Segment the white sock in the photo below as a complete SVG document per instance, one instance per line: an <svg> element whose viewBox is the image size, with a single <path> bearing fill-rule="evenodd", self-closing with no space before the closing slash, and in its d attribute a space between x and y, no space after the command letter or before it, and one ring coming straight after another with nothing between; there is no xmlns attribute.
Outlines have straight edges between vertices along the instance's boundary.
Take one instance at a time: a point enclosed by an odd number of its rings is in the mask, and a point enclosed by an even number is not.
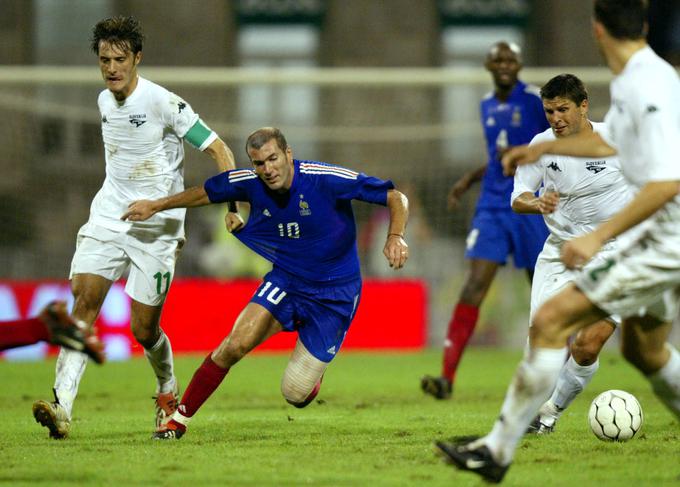
<svg viewBox="0 0 680 487"><path fill-rule="evenodd" d="M529 355L520 364L506 395L499 417L490 433L483 439L499 464L506 465L511 462L517 445L534 417L553 389L560 371L563 366L567 351L566 347L559 349L534 348Z"/></svg>
<svg viewBox="0 0 680 487"><path fill-rule="evenodd" d="M144 350L145 355L152 367L157 378L157 392L162 393L172 392L175 388L176 382L174 374L172 349L168 336L160 329L160 336L157 342L149 349Z"/></svg>
<svg viewBox="0 0 680 487"><path fill-rule="evenodd" d="M570 356L560 372L555 388L549 400L555 408L557 413L556 420L563 410L567 408L578 394L586 387L599 367L599 359L592 364L587 366L581 366Z"/></svg>
<svg viewBox="0 0 680 487"><path fill-rule="evenodd" d="M70 419L72 414L73 403L77 395L79 384L87 365L88 357L82 353L75 351L61 348L56 364L56 373L54 387L54 392L59 403L63 406L67 413Z"/></svg>
<svg viewBox="0 0 680 487"><path fill-rule="evenodd" d="M680 353L670 343L665 343L670 352L670 357L667 363L661 369L654 373L649 375L648 379L652 385L654 392L657 396L675 415L680 421Z"/></svg>

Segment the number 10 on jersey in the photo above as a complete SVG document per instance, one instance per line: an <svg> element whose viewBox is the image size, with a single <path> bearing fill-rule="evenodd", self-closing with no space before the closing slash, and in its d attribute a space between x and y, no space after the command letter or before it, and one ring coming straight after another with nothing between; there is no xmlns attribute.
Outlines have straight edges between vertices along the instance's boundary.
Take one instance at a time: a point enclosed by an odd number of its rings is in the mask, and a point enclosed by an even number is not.
<svg viewBox="0 0 680 487"><path fill-rule="evenodd" d="M279 233L279 236L297 239L300 237L300 230L298 222L291 222L286 224L280 223L277 225Z"/></svg>

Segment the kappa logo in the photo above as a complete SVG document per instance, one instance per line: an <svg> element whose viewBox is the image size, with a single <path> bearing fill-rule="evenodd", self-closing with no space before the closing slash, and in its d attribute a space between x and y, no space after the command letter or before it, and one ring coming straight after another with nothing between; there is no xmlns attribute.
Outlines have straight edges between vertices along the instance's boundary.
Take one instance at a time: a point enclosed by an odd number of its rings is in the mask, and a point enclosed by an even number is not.
<svg viewBox="0 0 680 487"><path fill-rule="evenodd" d="M267 217L271 217L272 216L268 209L265 208L262 213L263 215Z"/></svg>
<svg viewBox="0 0 680 487"><path fill-rule="evenodd" d="M185 109L187 105L186 104L185 102L179 102L178 105L178 113L181 113L183 109Z"/></svg>
<svg viewBox="0 0 680 487"><path fill-rule="evenodd" d="M648 105L646 109L647 113L654 113L658 111L658 109L657 107L653 105Z"/></svg>
<svg viewBox="0 0 680 487"><path fill-rule="evenodd" d="M327 350L327 353L334 355L336 354L336 348L334 345Z"/></svg>
<svg viewBox="0 0 680 487"><path fill-rule="evenodd" d="M586 162L586 168L587 170L596 174L606 169L606 161L604 160L599 160L597 161L590 161Z"/></svg>
<svg viewBox="0 0 680 487"><path fill-rule="evenodd" d="M551 169L556 172L562 172L562 171L556 162L552 161L547 167L547 168Z"/></svg>
<svg viewBox="0 0 680 487"><path fill-rule="evenodd" d="M102 123L108 123L108 121L106 115L104 115L101 120Z"/></svg>

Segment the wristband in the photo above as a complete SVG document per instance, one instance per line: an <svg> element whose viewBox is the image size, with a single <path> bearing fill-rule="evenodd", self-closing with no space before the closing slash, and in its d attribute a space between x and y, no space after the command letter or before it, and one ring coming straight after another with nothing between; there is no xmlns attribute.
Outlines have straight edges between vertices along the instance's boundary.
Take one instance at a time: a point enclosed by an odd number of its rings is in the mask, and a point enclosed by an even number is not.
<svg viewBox="0 0 680 487"><path fill-rule="evenodd" d="M391 236L397 236L401 238L403 238L403 234L399 233L388 233L387 237L389 238Z"/></svg>

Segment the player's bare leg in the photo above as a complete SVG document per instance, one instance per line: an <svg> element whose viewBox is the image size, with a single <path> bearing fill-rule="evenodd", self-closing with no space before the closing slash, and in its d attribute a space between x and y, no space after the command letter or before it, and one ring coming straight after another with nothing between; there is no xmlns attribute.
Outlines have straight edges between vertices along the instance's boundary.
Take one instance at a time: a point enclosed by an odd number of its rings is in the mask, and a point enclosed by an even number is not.
<svg viewBox="0 0 680 487"><path fill-rule="evenodd" d="M540 307L535 316L530 332L531 349L519 366L506 395L499 418L488 435L477 440L454 443L440 441L436 445L445 457L460 469L472 471L492 481L500 481L512 461L517 445L541 406L553 389L567 354L567 338L586 326L602 319L606 316L604 312L593 306L583 293L571 284Z"/></svg>
<svg viewBox="0 0 680 487"><path fill-rule="evenodd" d="M421 389L426 393L438 399L447 399L451 397L455 375L463 354L474 331L478 319L480 307L496 274L499 264L495 262L482 259L471 259L468 275L448 326L444 346L441 375L438 377L427 375L421 378Z"/></svg>
<svg viewBox="0 0 680 487"><path fill-rule="evenodd" d="M73 403L77 395L79 384L85 370L87 362L87 356L72 350L62 348L59 354L56 365L56 374L54 386L55 401L36 401L33 406L33 414L37 422L49 429L51 438L64 438L69 434ZM112 281L93 274L75 274L71 282L71 287L74 298L74 304L72 315L74 319L85 323L88 327L92 327L98 315Z"/></svg>
<svg viewBox="0 0 680 487"><path fill-rule="evenodd" d="M588 326L578 332L570 347L570 356L560 372L555 388L551 396L541 407L539 414L530 426L528 432L540 434L552 433L556 423L562 413L588 384L599 367L599 362L598 358L600 351L615 329L614 323L606 319Z"/></svg>
<svg viewBox="0 0 680 487"><path fill-rule="evenodd" d="M282 330L282 326L267 309L256 303L251 302L246 306L237 319L230 333L222 342L215 351L208 355L204 361L194 374L183 396L177 409L164 429L156 432L151 438L158 439L179 439L185 432L187 426L194 415L202 405L219 386L231 367L239 361L255 347L273 335Z"/></svg>
<svg viewBox="0 0 680 487"><path fill-rule="evenodd" d="M151 366L156 377L156 388L153 397L155 405L155 426L157 430L165 425L176 409L179 398L179 388L174 373L173 355L170 340L160 327L160 319L162 311L162 304L155 306L148 305L132 299L131 308L131 326L132 332L138 342L143 346L145 355Z"/></svg>
<svg viewBox="0 0 680 487"><path fill-rule="evenodd" d="M328 363L322 361L313 356L306 348L299 338L295 347L283 376L281 386L281 390L287 402L298 408L303 408L313 401L319 392L324 373L328 365Z"/></svg>
<svg viewBox="0 0 680 487"><path fill-rule="evenodd" d="M623 356L647 377L651 384L655 394L680 421L680 353L667 341L673 324L666 322L661 322L649 316L627 318L622 325L621 344Z"/></svg>

